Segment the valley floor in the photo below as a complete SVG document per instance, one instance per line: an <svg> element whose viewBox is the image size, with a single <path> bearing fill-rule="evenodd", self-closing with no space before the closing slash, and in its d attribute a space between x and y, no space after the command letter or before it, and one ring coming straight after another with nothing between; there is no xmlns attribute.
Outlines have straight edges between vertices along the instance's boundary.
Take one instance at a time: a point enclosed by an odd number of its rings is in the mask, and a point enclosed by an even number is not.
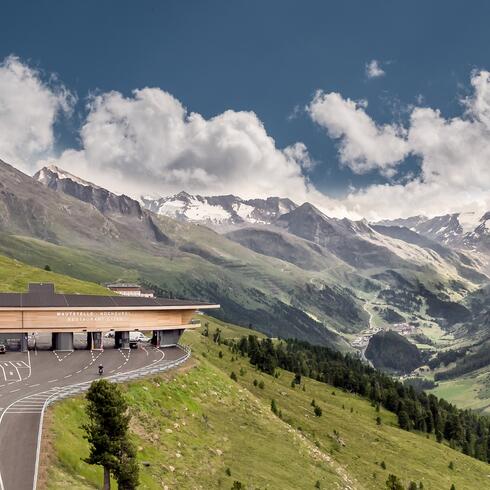
<svg viewBox="0 0 490 490"><path fill-rule="evenodd" d="M259 373L245 358L235 357L225 345L219 345L196 331L186 333L184 341L192 346L194 361L183 370L124 385L133 415L132 428L138 449L142 489L230 489L236 480L249 489L312 489L319 487L325 489L383 489L390 473L397 475L407 488L409 481L422 482L425 490L449 490L453 482L457 490L487 489L490 484L490 466L453 450L423 435L399 430L393 414L382 409L379 413L366 400L304 377L300 387L291 388L292 373L281 371L278 378ZM99 468L89 466L82 461L88 450L80 426L84 420L84 400L81 396L51 407L45 433L46 456L43 464L41 489L98 489L102 474ZM250 331L206 318L211 335L219 326L223 338L246 336ZM322 409L324 415L315 418L311 404L313 398ZM274 398L283 418L272 414L270 407ZM232 371L237 375L236 383L229 377ZM381 426L376 421L377 415L381 418ZM448 469L451 461L454 469Z"/></svg>

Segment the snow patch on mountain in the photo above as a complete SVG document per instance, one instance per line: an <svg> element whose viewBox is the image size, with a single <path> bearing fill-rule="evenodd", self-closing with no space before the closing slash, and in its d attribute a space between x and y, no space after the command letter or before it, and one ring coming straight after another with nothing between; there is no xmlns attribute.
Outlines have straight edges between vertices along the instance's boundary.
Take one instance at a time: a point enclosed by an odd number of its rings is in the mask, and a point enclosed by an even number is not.
<svg viewBox="0 0 490 490"><path fill-rule="evenodd" d="M185 192L181 192L175 195L161 198L141 197L141 203L147 209L158 214L166 216L183 221L188 221L216 227L249 224L269 224L278 217L296 208L296 204L288 199L273 197L265 199L256 199L244 200L239 197L231 195L219 196L208 196L192 195Z"/></svg>

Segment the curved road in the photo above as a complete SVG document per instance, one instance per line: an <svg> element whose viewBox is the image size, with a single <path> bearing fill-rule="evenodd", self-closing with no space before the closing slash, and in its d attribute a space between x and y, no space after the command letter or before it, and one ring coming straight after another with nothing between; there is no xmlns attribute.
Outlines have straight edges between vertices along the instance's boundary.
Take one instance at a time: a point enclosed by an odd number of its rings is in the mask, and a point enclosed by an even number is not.
<svg viewBox="0 0 490 490"><path fill-rule="evenodd" d="M98 364L104 364L104 376L115 381L120 381L167 369L188 357L188 353L180 347L157 349L149 345L140 345L138 349L127 350L109 349L102 351L76 350L72 352L48 351L35 351L26 353L12 352L0 356L0 490L32 490L36 488L37 471L42 423L44 409L51 400L61 398L87 389L91 381L101 378L98 374Z"/></svg>

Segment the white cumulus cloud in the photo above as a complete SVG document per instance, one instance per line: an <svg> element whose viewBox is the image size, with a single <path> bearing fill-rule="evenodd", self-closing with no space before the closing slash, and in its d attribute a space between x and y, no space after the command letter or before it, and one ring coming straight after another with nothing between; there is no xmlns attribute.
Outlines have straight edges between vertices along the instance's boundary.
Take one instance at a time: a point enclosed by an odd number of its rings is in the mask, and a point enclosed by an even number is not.
<svg viewBox="0 0 490 490"><path fill-rule="evenodd" d="M374 59L365 64L365 71L367 78L371 79L373 78L377 78L381 77L385 75L385 71L381 68L379 61L375 59Z"/></svg>
<svg viewBox="0 0 490 490"><path fill-rule="evenodd" d="M37 159L48 154L53 149L54 141L53 126L58 115L62 112L70 112L74 99L71 93L58 83L44 82L39 72L23 63L16 56L8 56L0 65L0 159L4 160L25 170L31 170L34 166Z"/></svg>
<svg viewBox="0 0 490 490"><path fill-rule="evenodd" d="M405 139L405 130L401 127L394 124L390 125L377 125L366 113L366 101L356 102L350 99L345 99L339 94L334 92L328 93L318 91L307 109L310 116L315 122L327 130L329 136L334 139L339 140L339 153L340 161L357 173L363 173L373 170L379 170L386 175L392 175L394 167L407 156L409 148Z"/></svg>

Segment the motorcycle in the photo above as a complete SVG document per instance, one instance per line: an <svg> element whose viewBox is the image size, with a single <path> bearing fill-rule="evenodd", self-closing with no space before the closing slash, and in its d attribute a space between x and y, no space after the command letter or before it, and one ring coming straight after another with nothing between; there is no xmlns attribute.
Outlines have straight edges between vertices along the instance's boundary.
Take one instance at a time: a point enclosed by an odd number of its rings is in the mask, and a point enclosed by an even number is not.
<svg viewBox="0 0 490 490"><path fill-rule="evenodd" d="M99 365L98 371L99 375L103 375L104 369L102 365Z"/></svg>

